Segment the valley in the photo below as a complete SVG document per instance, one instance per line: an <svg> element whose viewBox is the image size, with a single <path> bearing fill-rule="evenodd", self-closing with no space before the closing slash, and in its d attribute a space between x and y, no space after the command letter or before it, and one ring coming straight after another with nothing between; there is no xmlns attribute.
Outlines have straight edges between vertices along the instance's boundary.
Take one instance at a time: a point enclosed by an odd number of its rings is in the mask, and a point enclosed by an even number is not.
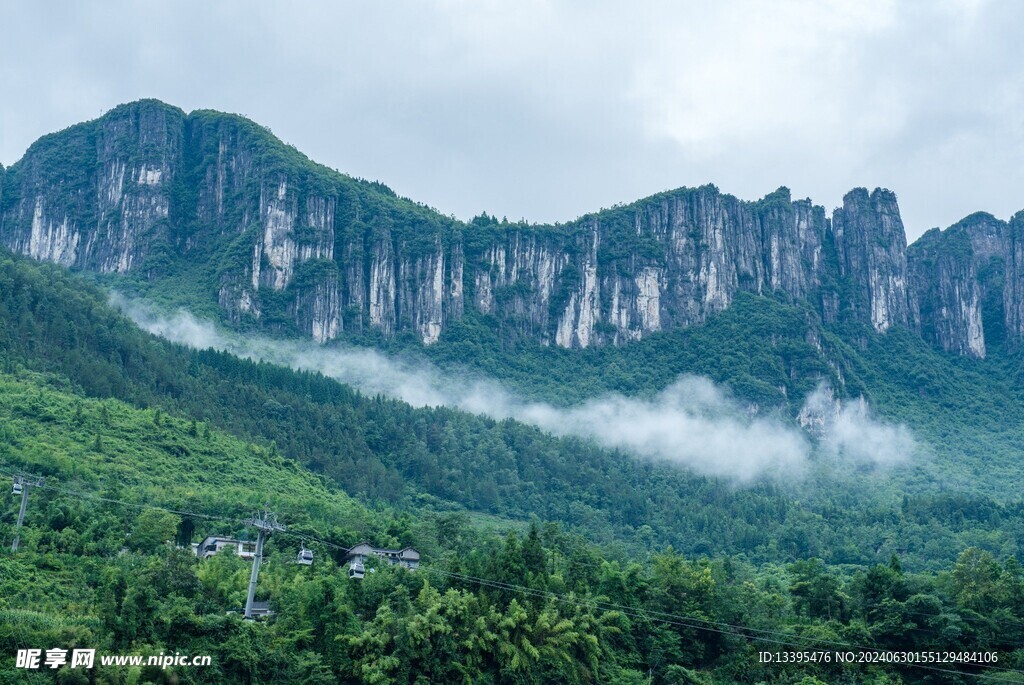
<svg viewBox="0 0 1024 685"><path fill-rule="evenodd" d="M854 189L832 213L783 189L747 202L708 186L674 190L556 225L446 217L385 187L322 167L243 117L143 100L39 140L0 177L0 471L46 478L33 490L18 552L0 555L0 677L16 673L11 656L22 644L95 645L109 652L214 654L214 669L101 673L94 682L625 682L955 682L978 675L1015 683L1024 664L1023 500L1017 490L1023 446L1021 219L976 214L908 245L894 192ZM758 666L754 654L772 643L792 648L999 649L1003 661L945 670L915 667ZM252 563L229 553L199 562L188 546L209 534L252 540L245 518L266 505L287 521L289 534L271 535L258 597L274 610L274 619L248 623L237 616ZM345 551L362 542L424 554L416 571L383 565L356 581L346 571ZM0 538L13 537L18 513L14 497L0 513ZM317 560L309 567L291 563L307 543Z"/></svg>

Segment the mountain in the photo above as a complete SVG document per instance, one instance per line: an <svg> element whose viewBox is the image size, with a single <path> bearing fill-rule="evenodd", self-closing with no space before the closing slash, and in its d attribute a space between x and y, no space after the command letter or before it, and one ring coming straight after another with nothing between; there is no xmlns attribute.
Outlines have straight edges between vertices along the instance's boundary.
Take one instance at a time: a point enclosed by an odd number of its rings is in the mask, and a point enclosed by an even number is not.
<svg viewBox="0 0 1024 685"><path fill-rule="evenodd" d="M825 322L865 322L879 332L904 326L948 352L983 358L993 346L1017 347L1024 334L1024 213L1007 222L975 214L946 231L931 231L908 248L894 192L853 189L831 215L808 200L793 200L785 187L756 202L741 201L710 186L670 191L559 225L524 225L481 216L466 224L398 196L381 184L357 180L314 163L258 125L239 116L207 111L185 112L157 101L143 100L116 108L100 118L39 139L15 165L0 174L0 242L16 252L82 270L129 275L185 298L194 307L213 306L235 323L304 335L321 342L349 334L375 333L388 338L408 331L428 345L466 316L487 316L505 340L526 340L568 348L624 344L660 331L694 325L729 307L742 291L808 303Z"/></svg>
<svg viewBox="0 0 1024 685"><path fill-rule="evenodd" d="M38 141L15 166L0 169L0 237L15 253L0 246L0 476L27 471L46 477L46 487L32 489L18 554L0 550L0 682L86 682L82 669L19 669L14 657L22 648L96 648L100 654L212 655L210 668L129 666L95 676L127 682L821 683L948 682L995 674L990 664L760 663L756 651L785 649L997 654L1002 675L1024 667L1024 572L1015 557L1024 547L1024 504L1007 484L1019 480L1024 414L1017 276L1020 215L1008 223L980 213L907 246L893 193L853 190L832 215L781 190L758 202L741 202L710 187L673 191L559 226L514 225L482 215L467 225L394 195L386 188L319 167L243 118L143 101ZM368 395L321 375L177 345L144 332L114 308L97 280L228 320L236 327L326 340L345 336L498 377L528 397L573 404L613 390L645 400L681 374L706 375L735 394L728 421L814 422L801 408L824 379L844 398L865 398L885 417L909 424L927 454L887 466L831 458L825 449L810 452L805 477L734 483L602 446L585 437L558 438L526 424ZM246 622L232 613L245 598L251 566L233 554L202 561L176 546L209 534L252 535L243 517L266 502L290 528L271 536L257 591L277 612L268 621ZM420 571L380 566L361 581L348 579L340 548L365 538L382 545L414 545L425 553ZM0 541L13 536L19 500L0 505ZM312 568L291 563L300 544L316 550ZM851 439L885 447L856 429Z"/></svg>
<svg viewBox="0 0 1024 685"><path fill-rule="evenodd" d="M11 168L0 170L0 241L15 252L92 274L108 283L230 323L236 328L310 337L321 342L340 337L425 356L447 369L461 367L500 380L527 398L571 405L608 392L649 398L683 374L704 375L723 385L754 412L798 415L807 396L824 380L843 398L865 397L884 418L908 424L937 456L925 481L948 477L972 492L990 496L993 484L1015 476L1024 439L1019 420L1021 364L1016 352L1024 321L1021 240L1024 212L1007 222L975 213L945 231L932 230L908 248L894 193L855 189L832 214L782 189L757 202L740 201L711 187L675 190L555 226L515 224L482 215L466 224L393 194L388 188L318 166L260 126L241 117L203 110L191 113L146 99L39 140ZM343 452L358 456L343 467L329 458L339 445L294 445L295 456L317 469L331 469L348 490L394 499L411 478L432 496L512 517L556 511L524 498L522 468L513 479L495 451L479 463L461 455L455 470L421 433L426 449L405 445L421 458L415 468L369 436ZM590 504L620 530L639 521L611 487ZM550 464L545 476L566 494L576 487ZM90 377L122 377L123 371L110 364ZM643 493L642 477L623 475ZM272 422L286 436L293 424ZM104 359L90 348L83 359Z"/></svg>

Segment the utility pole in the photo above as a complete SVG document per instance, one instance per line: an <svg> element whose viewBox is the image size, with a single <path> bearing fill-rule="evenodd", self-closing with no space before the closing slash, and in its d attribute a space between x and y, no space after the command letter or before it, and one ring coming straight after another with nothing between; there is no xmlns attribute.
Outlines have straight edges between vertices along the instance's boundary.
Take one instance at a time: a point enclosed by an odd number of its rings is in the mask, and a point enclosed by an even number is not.
<svg viewBox="0 0 1024 685"><path fill-rule="evenodd" d="M244 615L246 619L252 619L252 609L263 552L264 543L266 539L273 532L286 530L285 526L278 523L276 515L270 512L265 508L263 514L257 514L248 519L247 524L257 529L258 533L256 548L250 579Z"/></svg>
<svg viewBox="0 0 1024 685"><path fill-rule="evenodd" d="M20 532L27 506L27 502L29 491L31 487L42 487L44 483L44 478L22 474L14 476L14 482L13 493L17 494L20 489L21 495L21 501L12 548L12 554L17 552L20 540Z"/></svg>

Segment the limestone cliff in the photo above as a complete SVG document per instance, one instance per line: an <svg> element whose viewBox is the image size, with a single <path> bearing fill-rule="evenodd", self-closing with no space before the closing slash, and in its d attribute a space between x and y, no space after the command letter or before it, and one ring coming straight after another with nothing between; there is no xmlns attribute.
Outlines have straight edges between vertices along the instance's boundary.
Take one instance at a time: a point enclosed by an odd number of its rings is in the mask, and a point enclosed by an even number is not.
<svg viewBox="0 0 1024 685"><path fill-rule="evenodd" d="M9 169L3 188L3 243L15 251L68 266L104 272L126 272L139 269L149 256L165 248L169 237L170 187L181 165L183 113L175 109L141 103L137 106L120 108L107 115L102 126L77 127L45 137L36 143L19 163Z"/></svg>
<svg viewBox="0 0 1024 685"><path fill-rule="evenodd" d="M119 107L100 119L40 139L12 168L0 170L0 242L14 251L79 269L134 274L153 282L185 282L210 294L230 318L300 333L323 343L351 331L393 336L409 330L427 345L437 341L451 322L470 314L486 317L508 335L566 347L623 344L666 328L692 325L729 306L740 290L812 304L826 322L852 319L884 332L895 326L912 328L947 351L984 357L992 342L1017 343L1024 335L1024 218L1008 224L987 216L971 218L944 232L932 231L908 249L895 195L886 190L853 189L831 216L808 200L793 200L785 187L756 202L741 201L711 186L667 192L555 226L512 224L482 216L467 225L396 195L381 184L362 181L319 166L248 119L209 111L190 113L150 99Z"/></svg>
<svg viewBox="0 0 1024 685"><path fill-rule="evenodd" d="M870 322L875 329L882 332L894 325L906 325L910 319L907 292L906 238L894 193L879 189L869 194L866 189L858 188L845 195L842 208L835 210L833 217L833 229L839 261L840 275L850 279L854 285L850 303L858 319Z"/></svg>
<svg viewBox="0 0 1024 685"><path fill-rule="evenodd" d="M920 306L919 329L924 336L947 351L984 357L991 345L1005 344L1014 349L1024 338L1021 317L1024 292L1024 270L1020 250L1021 238L1024 233L1024 214L1018 214L1009 224L985 213L975 213L942 232L934 228L909 247L908 255L911 277Z"/></svg>
<svg viewBox="0 0 1024 685"><path fill-rule="evenodd" d="M1019 347L1024 338L1024 212L1019 212L1010 220L1006 231L1005 254L1003 260L1005 275L1001 281L1004 288L1002 302L1005 313L1005 338Z"/></svg>

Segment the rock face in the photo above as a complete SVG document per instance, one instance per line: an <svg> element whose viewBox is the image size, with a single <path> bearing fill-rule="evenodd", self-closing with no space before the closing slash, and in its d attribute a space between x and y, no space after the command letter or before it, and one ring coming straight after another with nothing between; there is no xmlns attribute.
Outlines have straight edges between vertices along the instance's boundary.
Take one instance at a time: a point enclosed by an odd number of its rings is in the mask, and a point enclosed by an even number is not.
<svg viewBox="0 0 1024 685"><path fill-rule="evenodd" d="M15 251L59 264L102 272L126 272L138 269L146 259L167 246L170 228L169 215L171 201L169 190L181 165L183 113L170 108L142 106L115 110L106 117L103 125L48 136L37 142L23 160L8 171L3 189L3 243Z"/></svg>
<svg viewBox="0 0 1024 685"><path fill-rule="evenodd" d="M575 348L631 342L665 328L694 325L728 306L740 290L813 304L826 322L852 320L882 331L909 326L947 351L982 357L993 343L1016 345L1024 336L1024 215L1008 223L977 214L944 232L932 231L908 248L895 196L891 191L854 189L832 214L781 189L757 202L741 201L710 186L672 191L556 226L510 224L482 216L467 225L397 196L383 185L357 180L317 165L244 118L207 111L186 113L156 101L140 101L117 108L100 119L40 139L11 169L0 168L0 243L17 252L79 269L136 274L155 282L170 276L206 288L230 318L297 332L323 343L347 332L390 336L411 332L426 344L436 342L451 323L469 314L488 318L508 336Z"/></svg>
<svg viewBox="0 0 1024 685"><path fill-rule="evenodd" d="M1024 213L1019 213L1008 223L984 213L975 213L944 231L930 230L908 249L908 262L920 312L919 329L925 337L947 351L984 357L990 346L1004 344L1011 348L1018 348L1024 338L1023 316L1024 306L1024 254L1020 249L1024 234Z"/></svg>
<svg viewBox="0 0 1024 685"><path fill-rule="evenodd" d="M1006 274L1000 274L1003 278L996 278L994 274L990 275L994 287L1001 281L1004 289L1001 303L1004 308L1005 333L1006 339L1019 347L1024 337L1024 212L1018 212L1010 221L1006 229L1005 256L1002 263ZM999 304L998 293L992 292L992 300Z"/></svg>
<svg viewBox="0 0 1024 685"><path fill-rule="evenodd" d="M882 332L894 325L906 325L910 319L907 292L907 275L906 238L894 192L878 189L870 194L862 187L845 195L842 208L835 210L833 217L833 229L841 276L848 278L854 286L850 302L857 318L871 323L877 331Z"/></svg>

